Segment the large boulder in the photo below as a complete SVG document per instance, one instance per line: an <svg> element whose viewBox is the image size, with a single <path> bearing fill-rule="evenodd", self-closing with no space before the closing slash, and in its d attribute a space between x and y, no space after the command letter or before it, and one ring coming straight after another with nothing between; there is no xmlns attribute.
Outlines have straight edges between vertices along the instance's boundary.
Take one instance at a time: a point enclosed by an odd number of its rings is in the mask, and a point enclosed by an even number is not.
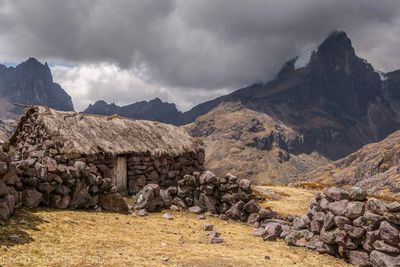
<svg viewBox="0 0 400 267"><path fill-rule="evenodd" d="M323 192L328 198L329 199L333 201L338 201L345 200L349 198L349 193L346 191L342 189L336 187L332 187L330 188L324 189Z"/></svg>
<svg viewBox="0 0 400 267"><path fill-rule="evenodd" d="M240 179L239 186L244 192L249 193L251 192L251 187L252 181L247 179L242 179L241 181Z"/></svg>
<svg viewBox="0 0 400 267"><path fill-rule="evenodd" d="M399 234L399 230L397 226L388 222L384 221L383 221L380 226L379 230L380 236L384 241L392 245L398 245L400 241Z"/></svg>
<svg viewBox="0 0 400 267"><path fill-rule="evenodd" d="M370 260L373 265L373 266L386 267L396 267L400 266L400 256L394 257L396 256L391 256L385 253L375 250L370 253Z"/></svg>
<svg viewBox="0 0 400 267"><path fill-rule="evenodd" d="M239 201L233 205L226 213L227 217L233 220L241 220L243 217L243 208L245 204L243 201Z"/></svg>
<svg viewBox="0 0 400 267"><path fill-rule="evenodd" d="M362 202L356 201L352 201L348 203L345 211L344 214L347 218L351 219L355 219L359 217L363 214L365 209L365 204Z"/></svg>
<svg viewBox="0 0 400 267"><path fill-rule="evenodd" d="M91 200L91 196L89 192L87 187L86 186L75 192L70 202L69 207L73 209L78 208L87 208L88 206L89 201Z"/></svg>
<svg viewBox="0 0 400 267"><path fill-rule="evenodd" d="M173 199L171 195L168 190L164 189L161 189L160 192L160 197L163 203L164 208L165 207L169 207L172 204L173 200Z"/></svg>
<svg viewBox="0 0 400 267"><path fill-rule="evenodd" d="M261 208L255 200L253 200L255 199L251 200L244 205L244 210L248 213L257 213L259 212Z"/></svg>
<svg viewBox="0 0 400 267"><path fill-rule="evenodd" d="M102 209L108 211L118 212L122 212L127 213L129 209L128 205L123 197L118 193L113 193L115 194L105 194L107 195L101 194L99 197L99 202Z"/></svg>
<svg viewBox="0 0 400 267"><path fill-rule="evenodd" d="M4 200L0 200L0 220L7 220L11 214L11 212L6 201L6 200L2 199Z"/></svg>
<svg viewBox="0 0 400 267"><path fill-rule="evenodd" d="M352 187L349 192L349 196L350 200L357 201L365 201L367 197L367 191L364 189L357 187Z"/></svg>
<svg viewBox="0 0 400 267"><path fill-rule="evenodd" d="M149 185L144 186L142 190L138 192L139 193L135 196L133 198L135 202L134 208L138 210L143 209L145 209L150 212L155 211L162 208L163 207L163 203L159 195L160 194L159 187L155 187L155 186L151 184L147 184Z"/></svg>
<svg viewBox="0 0 400 267"><path fill-rule="evenodd" d="M273 222L269 223L265 226L266 234L265 232L264 239L267 240L271 240L269 241L275 240L279 237L282 231L282 227L281 224Z"/></svg>
<svg viewBox="0 0 400 267"><path fill-rule="evenodd" d="M213 173L211 171L207 171L201 175L199 179L200 184L204 185L205 184L212 184L216 185L218 181L218 177Z"/></svg>
<svg viewBox="0 0 400 267"><path fill-rule="evenodd" d="M328 204L328 208L333 214L338 216L339 215L344 215L344 213L348 203L348 200L339 200L341 201L332 202Z"/></svg>
<svg viewBox="0 0 400 267"><path fill-rule="evenodd" d="M6 195L7 195L8 191L8 190L7 186L3 180L0 180L0 197L2 197Z"/></svg>
<svg viewBox="0 0 400 267"><path fill-rule="evenodd" d="M371 264L368 253L364 251L363 251L352 250L348 252L348 261L352 264L358 266L370 266Z"/></svg>
<svg viewBox="0 0 400 267"><path fill-rule="evenodd" d="M36 190L37 189L32 188L28 188L30 189L25 189L22 193L22 201L23 205L28 207L30 208L34 208L38 207L38 206L42 200L43 196L44 195Z"/></svg>

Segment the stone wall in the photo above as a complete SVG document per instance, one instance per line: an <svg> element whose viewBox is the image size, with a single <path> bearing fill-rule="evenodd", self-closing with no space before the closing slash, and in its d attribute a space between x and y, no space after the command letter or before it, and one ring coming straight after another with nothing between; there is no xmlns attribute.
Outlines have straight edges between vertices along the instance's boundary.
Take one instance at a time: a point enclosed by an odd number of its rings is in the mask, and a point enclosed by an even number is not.
<svg viewBox="0 0 400 267"><path fill-rule="evenodd" d="M167 155L156 157L149 154L137 154L128 156L127 160L128 170L128 189L130 193L135 194L139 192L146 184L158 184L163 188L167 188L170 186L176 186L178 181L188 174L192 174L194 172L200 172L204 171L204 152L199 153L186 153L175 157L173 156Z"/></svg>
<svg viewBox="0 0 400 267"><path fill-rule="evenodd" d="M0 146L0 220L7 220L14 210L22 205L22 194L23 186L19 179L13 170L11 166L11 158L8 152L8 146L7 145L3 146Z"/></svg>
<svg viewBox="0 0 400 267"><path fill-rule="evenodd" d="M134 197L135 201L135 209L140 210L145 209L150 212L167 208L174 210L186 210L198 214L205 212L210 212L214 214L219 214L222 219L228 219L237 220L245 222L257 216L260 208L254 199L251 188L251 181L245 179L240 181L235 176L228 174L224 177L218 177L208 170L204 173L194 172L193 175L186 175L177 182L177 186L171 186L165 189L161 189L157 184L151 184L147 185Z"/></svg>
<svg viewBox="0 0 400 267"><path fill-rule="evenodd" d="M387 203L373 198L368 199L366 191L359 188L352 188L349 192L335 187L325 189L322 193L317 193L311 203L306 215L300 217L294 216L289 216L289 221L267 222L262 224L256 222L257 227L254 231L254 235L264 237L268 235L274 239L279 237L284 238L289 245L302 246L321 252L344 258L352 264L363 266L400 266L400 202Z"/></svg>

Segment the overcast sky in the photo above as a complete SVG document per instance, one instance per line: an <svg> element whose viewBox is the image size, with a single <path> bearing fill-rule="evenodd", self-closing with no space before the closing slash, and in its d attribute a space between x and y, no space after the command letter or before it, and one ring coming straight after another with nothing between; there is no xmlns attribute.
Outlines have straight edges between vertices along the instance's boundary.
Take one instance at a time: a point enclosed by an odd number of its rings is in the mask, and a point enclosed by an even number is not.
<svg viewBox="0 0 400 267"><path fill-rule="evenodd" d="M160 97L164 101L175 102L183 111L196 104L258 81L264 81L272 79L284 62L311 46L318 44L334 29L346 30L359 56L367 59L377 69L388 71L400 68L400 1L394 0L175 0L24 0L0 0L0 62L18 63L32 56L51 65L55 80L73 97L75 108L80 111L97 99L124 104Z"/></svg>

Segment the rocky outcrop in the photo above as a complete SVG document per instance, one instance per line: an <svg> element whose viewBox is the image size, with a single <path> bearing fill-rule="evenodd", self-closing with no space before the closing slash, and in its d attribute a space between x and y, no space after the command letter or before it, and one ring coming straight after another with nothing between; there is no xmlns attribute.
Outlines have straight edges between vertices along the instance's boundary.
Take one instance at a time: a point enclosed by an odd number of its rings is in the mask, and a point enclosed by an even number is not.
<svg viewBox="0 0 400 267"><path fill-rule="evenodd" d="M8 110L2 110L5 108L3 103L0 113L10 112L18 115L22 113L22 108L13 106L13 103L17 103L29 105L34 104L47 106L55 109L67 111L73 111L73 106L71 98L63 89L60 85L54 82L48 63L42 64L34 58L29 58L28 60L14 67L5 68L0 68L0 95L2 96L2 100L8 104Z"/></svg>
<svg viewBox="0 0 400 267"><path fill-rule="evenodd" d="M400 131L397 131L378 143L373 143L365 146L358 151L342 159L319 168L314 171L299 177L299 180L313 181L328 184L335 184L340 187L347 186L354 186L366 189L369 193L382 194L382 196L390 196L400 198L400 164L399 160L400 154Z"/></svg>
<svg viewBox="0 0 400 267"><path fill-rule="evenodd" d="M321 252L344 258L351 263L360 266L398 266L400 259L400 202L387 203L377 199L367 197L366 191L359 188L353 188L348 191L335 187L324 189L322 193L317 193L311 203L306 216L290 216L290 222L275 222L265 225L256 224L254 235L263 237L269 240L279 237L284 239L289 245L306 247Z"/></svg>

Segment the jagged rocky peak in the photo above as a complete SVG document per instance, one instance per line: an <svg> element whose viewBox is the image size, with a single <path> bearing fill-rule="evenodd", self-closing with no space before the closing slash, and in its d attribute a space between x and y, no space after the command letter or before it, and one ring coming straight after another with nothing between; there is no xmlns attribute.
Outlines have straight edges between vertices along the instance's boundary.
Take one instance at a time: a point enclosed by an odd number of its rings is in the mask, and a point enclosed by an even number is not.
<svg viewBox="0 0 400 267"><path fill-rule="evenodd" d="M71 98L59 84L53 82L51 71L47 63L43 64L36 59L32 57L26 61L18 65L14 68L6 68L0 76L0 95L2 96L2 100L10 103L35 104L47 106L55 109L69 111L74 110ZM13 108L12 112L19 114L22 112L22 108Z"/></svg>
<svg viewBox="0 0 400 267"><path fill-rule="evenodd" d="M112 115L118 106L113 103L108 104L106 101L102 100L99 100L94 103L95 104L90 104L86 110L84 112L86 113L102 115Z"/></svg>
<svg viewBox="0 0 400 267"><path fill-rule="evenodd" d="M355 50L350 39L344 31L336 31L333 32L318 46L309 47L293 59L287 62L283 67L278 76L279 77L285 77L286 75L290 75L295 71L306 67L311 68L321 67L322 64L323 66L331 71L338 71L342 70L348 74L351 74L351 68L355 65L363 65L364 68L369 71L374 71L372 66L365 60L357 57Z"/></svg>
<svg viewBox="0 0 400 267"><path fill-rule="evenodd" d="M46 61L43 65L41 62L40 62L35 58L31 57L26 61L20 64L16 67L16 71L21 73L19 74L21 75L25 75L27 79L28 77L34 79L42 79L47 82L52 83L53 79L50 69Z"/></svg>

